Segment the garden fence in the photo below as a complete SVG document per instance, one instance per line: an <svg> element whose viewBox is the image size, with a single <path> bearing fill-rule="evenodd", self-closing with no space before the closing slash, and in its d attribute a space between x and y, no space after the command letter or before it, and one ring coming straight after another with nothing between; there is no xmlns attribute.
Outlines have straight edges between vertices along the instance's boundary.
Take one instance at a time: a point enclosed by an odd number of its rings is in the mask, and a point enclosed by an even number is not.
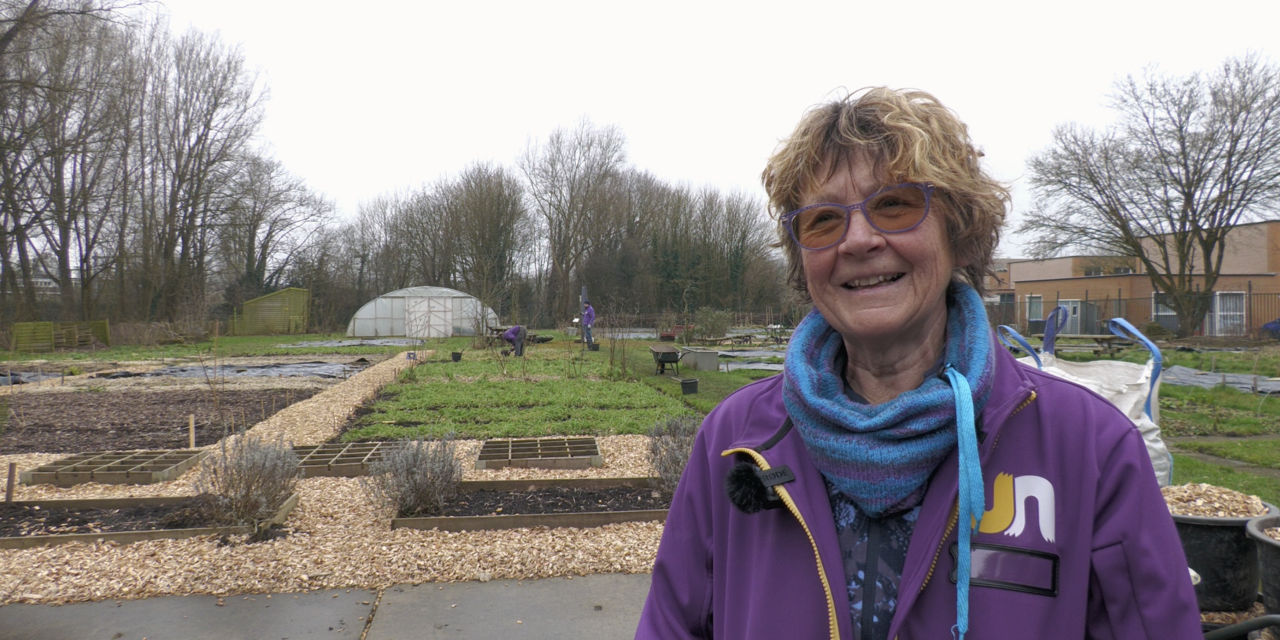
<svg viewBox="0 0 1280 640"><path fill-rule="evenodd" d="M988 316L993 326L1009 325L1028 335L1043 334L1045 316L1058 305L1068 309L1068 323L1062 334L1106 334L1109 321L1114 318L1122 318L1139 328L1154 322L1172 333L1178 333L1179 321L1176 313L1163 297L1149 296L1140 298L1114 298L1055 300L1049 298L987 304ZM1189 335L1205 337L1266 338L1280 338L1280 332L1274 332L1264 325L1280 319L1280 295L1237 292L1216 292L1200 295L1197 302L1206 308L1204 319Z"/></svg>

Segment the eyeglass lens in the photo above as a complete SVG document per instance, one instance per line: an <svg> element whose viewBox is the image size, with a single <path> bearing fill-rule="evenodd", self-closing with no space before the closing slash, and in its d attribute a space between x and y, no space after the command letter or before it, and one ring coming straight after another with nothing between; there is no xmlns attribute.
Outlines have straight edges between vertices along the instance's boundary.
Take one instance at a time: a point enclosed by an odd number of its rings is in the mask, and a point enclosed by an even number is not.
<svg viewBox="0 0 1280 640"><path fill-rule="evenodd" d="M864 202L862 207L871 226L883 232L894 232L906 230L919 223L927 213L927 198L924 190L917 186L901 186L878 192ZM807 248L823 248L839 242L845 234L849 221L850 209L835 205L816 205L810 208L802 209L791 221L793 235L800 245Z"/></svg>

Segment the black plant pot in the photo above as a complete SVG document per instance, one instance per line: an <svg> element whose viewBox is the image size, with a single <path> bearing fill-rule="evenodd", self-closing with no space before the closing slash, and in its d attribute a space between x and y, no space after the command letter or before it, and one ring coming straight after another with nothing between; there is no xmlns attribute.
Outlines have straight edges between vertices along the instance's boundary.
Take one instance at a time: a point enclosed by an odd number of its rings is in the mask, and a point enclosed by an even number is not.
<svg viewBox="0 0 1280 640"><path fill-rule="evenodd" d="M1258 548L1245 529L1251 518L1205 517L1173 515L1173 517L1189 566L1201 576L1201 582L1194 587L1200 611L1243 611L1249 609L1257 599L1259 579ZM1268 504L1268 514L1276 514L1276 508Z"/></svg>
<svg viewBox="0 0 1280 640"><path fill-rule="evenodd" d="M462 358L462 352L451 352L451 357L453 362L460 362Z"/></svg>
<svg viewBox="0 0 1280 640"><path fill-rule="evenodd" d="M1247 532L1256 544L1261 578L1261 590L1265 609L1268 614L1280 614L1280 542L1266 535L1266 529L1280 527L1280 515L1273 510L1272 514L1252 519L1247 526Z"/></svg>
<svg viewBox="0 0 1280 640"><path fill-rule="evenodd" d="M682 395L696 394L698 391L698 380L696 377L691 379L681 379L680 382L681 383Z"/></svg>
<svg viewBox="0 0 1280 640"><path fill-rule="evenodd" d="M599 343L598 343L593 342L588 344L588 350L594 352L599 351L600 346Z"/></svg>

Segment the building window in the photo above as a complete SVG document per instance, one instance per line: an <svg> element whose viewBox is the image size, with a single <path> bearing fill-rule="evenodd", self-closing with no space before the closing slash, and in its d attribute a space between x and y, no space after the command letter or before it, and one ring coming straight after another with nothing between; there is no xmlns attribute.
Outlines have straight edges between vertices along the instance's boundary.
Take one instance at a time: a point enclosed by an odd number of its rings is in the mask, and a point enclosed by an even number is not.
<svg viewBox="0 0 1280 640"><path fill-rule="evenodd" d="M1044 316L1043 312L1042 295L1026 295L1027 313L1028 320L1042 320Z"/></svg>
<svg viewBox="0 0 1280 640"><path fill-rule="evenodd" d="M1084 267L1084 276L1086 277L1099 276L1103 275L1103 269L1100 267Z"/></svg>
<svg viewBox="0 0 1280 640"><path fill-rule="evenodd" d="M1134 273L1133 268L1128 266L1119 266L1114 269L1113 273L1117 275L1131 274Z"/></svg>

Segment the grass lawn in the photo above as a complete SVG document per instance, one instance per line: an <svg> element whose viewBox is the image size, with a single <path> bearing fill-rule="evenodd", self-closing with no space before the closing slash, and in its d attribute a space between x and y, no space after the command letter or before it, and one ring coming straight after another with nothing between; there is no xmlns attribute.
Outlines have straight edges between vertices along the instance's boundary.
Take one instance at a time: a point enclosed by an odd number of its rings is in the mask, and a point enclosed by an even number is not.
<svg viewBox="0 0 1280 640"><path fill-rule="evenodd" d="M534 381L519 380L434 381L393 385L386 390L388 398L373 403L371 412L357 419L359 427L343 434L343 441L380 440L422 436L438 436L452 431L462 438L526 437L552 435L603 435L644 433L665 416L695 414L687 406L640 383L578 378Z"/></svg>
<svg viewBox="0 0 1280 640"><path fill-rule="evenodd" d="M1238 352L1216 351L1202 351L1198 352L1178 351L1172 348L1162 348L1162 361L1165 368L1178 365L1199 370L1256 375L1270 377L1280 377L1280 346L1267 345L1256 350ZM1144 364L1149 358L1148 352L1142 347L1136 345L1125 350L1113 360ZM1085 352L1065 352L1059 351L1058 354L1062 359L1080 362L1107 359ZM1064 340L1059 345L1069 344L1085 346L1083 342ZM1086 346L1097 347L1091 340Z"/></svg>
<svg viewBox="0 0 1280 640"><path fill-rule="evenodd" d="M345 441L378 440L440 435L452 431L460 437L474 438L578 435L642 434L667 416L705 415L728 395L752 381L776 374L770 371L739 370L733 372L681 370L681 378L699 378L697 394L683 395L679 380L672 375L655 375L648 341L604 341L599 352L583 351L580 344L560 340L527 347L525 358L501 357L496 349L464 350L461 362L452 362L447 349L440 349L420 365L404 372L341 438Z"/></svg>
<svg viewBox="0 0 1280 640"><path fill-rule="evenodd" d="M1164 436L1211 435L1245 436L1269 434L1280 434L1280 397L1252 394L1226 387L1207 389L1186 386L1160 385L1160 425Z"/></svg>
<svg viewBox="0 0 1280 640"><path fill-rule="evenodd" d="M1205 483L1228 488L1248 494L1257 496L1266 502L1275 505L1280 505L1280 480L1239 471L1218 465L1204 462L1186 456L1175 454L1173 484Z"/></svg>
<svg viewBox="0 0 1280 640"><path fill-rule="evenodd" d="M1240 461L1259 466L1280 469L1280 440L1255 440L1251 441L1227 442L1184 442L1177 445L1181 448L1206 454Z"/></svg>
<svg viewBox="0 0 1280 640"><path fill-rule="evenodd" d="M740 370L729 372L682 371L681 378L698 378L698 394L683 395L680 382L675 377L647 375L640 378L643 383L669 396L679 399L703 415L708 413L725 398L743 386L757 380L775 375L779 372L764 370Z"/></svg>

